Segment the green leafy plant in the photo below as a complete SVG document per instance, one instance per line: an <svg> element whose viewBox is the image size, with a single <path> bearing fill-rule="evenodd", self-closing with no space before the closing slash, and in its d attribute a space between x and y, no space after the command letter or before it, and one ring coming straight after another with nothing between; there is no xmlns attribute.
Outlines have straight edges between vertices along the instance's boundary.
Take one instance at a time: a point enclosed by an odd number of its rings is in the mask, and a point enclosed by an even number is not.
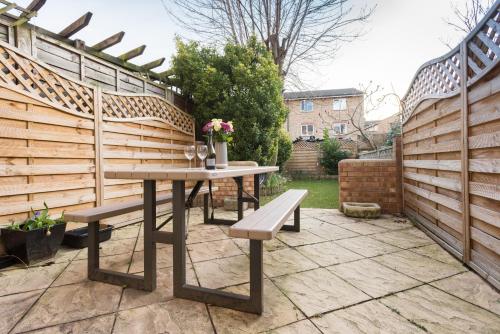
<svg viewBox="0 0 500 334"><path fill-rule="evenodd" d="M398 121L398 123L393 123L388 133L387 132L386 142L383 144L386 146L392 146L393 144L393 138L399 135L401 135L401 125Z"/></svg>
<svg viewBox="0 0 500 334"><path fill-rule="evenodd" d="M271 54L262 43L258 42L255 38L251 38L245 46L232 43L226 44L222 51L211 47L202 47L199 43L177 41L177 53L172 60L172 84L181 89L182 95L193 103L193 114L195 118L198 138L202 138L202 129L206 120L217 119L232 120L236 126L233 134L228 153L230 160L251 160L256 161L261 165L267 165L271 163L278 147L277 142L278 135L287 114L282 95L283 82Z"/></svg>
<svg viewBox="0 0 500 334"><path fill-rule="evenodd" d="M283 171L283 167L285 163L289 160L292 152L293 144L291 139L287 132L282 128L279 133L278 142L277 164L281 170L279 171Z"/></svg>
<svg viewBox="0 0 500 334"><path fill-rule="evenodd" d="M351 157L351 152L341 149L341 143L335 138L330 138L327 130L325 128L321 145L320 143L321 154L320 163L322 167L326 170L327 174L332 175L338 174L338 163L342 160Z"/></svg>
<svg viewBox="0 0 500 334"><path fill-rule="evenodd" d="M31 212L32 216L21 223L17 223L13 222L11 225L7 226L8 229L15 230L31 231L31 230L47 228L48 233L52 226L60 223L64 223L64 212L62 213L60 218L52 219L49 215L49 209L46 203L44 201L44 209L36 212L31 208Z"/></svg>
<svg viewBox="0 0 500 334"><path fill-rule="evenodd" d="M264 183L262 189L264 197L265 196L271 195L283 191L285 186L287 182L287 178L282 175L278 173L271 173Z"/></svg>

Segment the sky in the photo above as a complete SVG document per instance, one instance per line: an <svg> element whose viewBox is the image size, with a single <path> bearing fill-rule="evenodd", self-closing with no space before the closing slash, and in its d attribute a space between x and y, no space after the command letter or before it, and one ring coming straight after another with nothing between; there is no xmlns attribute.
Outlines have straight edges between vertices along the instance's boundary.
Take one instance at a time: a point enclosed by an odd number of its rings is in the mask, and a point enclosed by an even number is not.
<svg viewBox="0 0 500 334"><path fill-rule="evenodd" d="M393 92L402 97L406 91L417 69L424 63L446 53L449 49L441 40L450 40L459 41L460 36L449 27L444 20L453 16L452 0L351 0L355 6L367 5L371 7L376 5L376 10L364 28L365 33L361 38L343 45L331 61L301 75L301 79L309 89L328 89L366 86L371 81L373 86L381 86L385 93ZM175 51L175 35L185 35L183 28L176 26L166 12L160 0L49 0L31 22L53 32L58 32L89 10L94 14L89 25L72 37L84 40L87 45L92 45L119 31L125 31L125 36L122 42L105 51L116 56L143 44L147 45L144 55L134 58L133 62L140 65L161 57L167 58L163 66L154 70L160 71L168 69L170 60ZM366 119L379 119L397 112L398 108L395 99L389 99L386 104L366 115ZM26 6L31 0L17 0L18 5ZM462 4L467 0L453 0L454 3Z"/></svg>

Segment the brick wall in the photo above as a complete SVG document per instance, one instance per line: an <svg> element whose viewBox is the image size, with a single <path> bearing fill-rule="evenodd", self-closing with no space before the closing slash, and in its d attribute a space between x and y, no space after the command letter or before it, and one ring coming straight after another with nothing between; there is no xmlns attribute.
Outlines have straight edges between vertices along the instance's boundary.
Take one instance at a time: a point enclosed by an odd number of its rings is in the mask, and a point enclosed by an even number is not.
<svg viewBox="0 0 500 334"><path fill-rule="evenodd" d="M381 206L383 213L402 213L401 168L401 160L400 137L394 139L394 159L369 159L365 160L355 159L350 159L342 160L339 164L339 184L340 192L339 203L346 202L366 202L377 203Z"/></svg>
<svg viewBox="0 0 500 334"><path fill-rule="evenodd" d="M224 203L224 198L226 197L237 198L237 187L235 181L231 178L224 179L214 180L213 185L219 188L218 190L213 192L214 207L222 207ZM253 175L243 177L243 190L253 195Z"/></svg>

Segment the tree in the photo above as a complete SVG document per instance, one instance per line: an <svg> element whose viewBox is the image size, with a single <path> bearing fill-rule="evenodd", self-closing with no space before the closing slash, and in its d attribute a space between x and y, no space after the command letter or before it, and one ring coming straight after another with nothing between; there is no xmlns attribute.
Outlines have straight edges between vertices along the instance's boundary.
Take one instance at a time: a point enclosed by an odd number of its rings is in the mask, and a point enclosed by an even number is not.
<svg viewBox="0 0 500 334"><path fill-rule="evenodd" d="M281 172L283 169L284 164L288 161L291 155L293 147L293 144L291 139L287 132L282 128L281 128L279 132L278 142L277 163L276 163L279 167Z"/></svg>
<svg viewBox="0 0 500 334"><path fill-rule="evenodd" d="M276 154L278 148L276 139L284 121L287 113L281 93L283 85L276 66L270 54L263 45L253 38L244 46L229 42L220 53L213 47L202 47L196 42L184 43L177 39L177 53L172 60L173 83L181 89L183 95L194 103L193 114L195 118L197 130L197 137L201 138L201 129L205 122L213 118L221 118L227 121L233 121L235 129L234 138L229 151L229 159L234 160L253 160L262 165L269 164L272 156Z"/></svg>
<svg viewBox="0 0 500 334"><path fill-rule="evenodd" d="M324 129L323 140L320 145L321 152L320 165L326 170L327 174L332 175L338 174L338 163L342 160L347 158L351 155L350 151L342 150L340 142L335 138L329 138L328 130Z"/></svg>
<svg viewBox="0 0 500 334"><path fill-rule="evenodd" d="M452 2L451 5L453 9L453 17L445 19L447 25L460 34L460 39L461 39L474 29L484 16L491 6L493 2L492 0L467 0L462 8L457 2ZM441 41L451 49L455 46L448 41L443 40Z"/></svg>
<svg viewBox="0 0 500 334"><path fill-rule="evenodd" d="M272 54L274 62L278 67L280 75L284 78L290 71L291 67L305 61L314 62L325 58L330 59L342 43L352 41L362 33L360 23L365 23L373 12L375 7L371 8L363 7L355 12L351 0L168 0L161 0L172 18L179 24L207 40L216 41L224 41L229 39L235 44L244 45L254 36L258 37Z"/></svg>

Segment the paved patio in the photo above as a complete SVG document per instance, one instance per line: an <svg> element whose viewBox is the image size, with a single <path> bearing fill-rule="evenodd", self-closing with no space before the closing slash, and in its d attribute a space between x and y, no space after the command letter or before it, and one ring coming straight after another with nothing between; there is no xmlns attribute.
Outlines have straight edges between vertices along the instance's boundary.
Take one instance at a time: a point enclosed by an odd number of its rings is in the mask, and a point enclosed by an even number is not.
<svg viewBox="0 0 500 334"><path fill-rule="evenodd" d="M261 317L172 297L172 245L158 245L158 289L151 293L86 280L86 250L61 249L51 262L40 263L28 269L9 268L0 272L0 333L215 333L431 333L500 333L500 295L480 278L461 264L405 219L387 216L371 221L358 221L345 217L336 210L302 209L302 233L280 232L277 239L265 243L265 311ZM201 211L197 209L191 214L188 242L190 269L187 276L193 284L242 292L248 289L248 241L228 238L226 227L202 225ZM142 232L140 223L115 231L111 240L101 245L102 267L134 273L143 271ZM219 216L231 216L233 213L219 212Z"/></svg>

